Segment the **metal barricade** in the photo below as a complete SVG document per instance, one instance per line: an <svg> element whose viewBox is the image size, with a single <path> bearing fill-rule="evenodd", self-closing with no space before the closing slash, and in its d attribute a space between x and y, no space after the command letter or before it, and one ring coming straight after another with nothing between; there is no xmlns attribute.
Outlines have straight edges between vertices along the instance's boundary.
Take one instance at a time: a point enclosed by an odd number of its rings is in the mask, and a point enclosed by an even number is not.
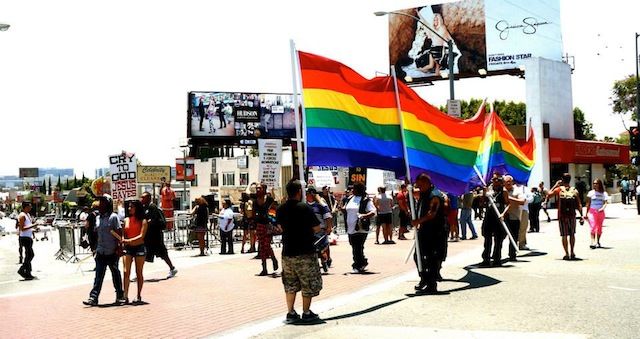
<svg viewBox="0 0 640 339"><path fill-rule="evenodd" d="M193 218L189 215L179 215L173 218L167 218L167 221L173 221L174 225L173 230L164 230L164 240L166 248L173 248L177 250L187 249L198 248L198 243L196 235L192 228ZM209 250L220 243L219 234L217 224L217 218L210 216L205 237L206 249Z"/></svg>
<svg viewBox="0 0 640 339"><path fill-rule="evenodd" d="M56 225L55 225L58 230L59 236L59 249L56 253L55 256L57 260L63 260L67 262L77 262L78 260L76 253L76 242L75 231L76 225L75 221L71 220L57 220Z"/></svg>

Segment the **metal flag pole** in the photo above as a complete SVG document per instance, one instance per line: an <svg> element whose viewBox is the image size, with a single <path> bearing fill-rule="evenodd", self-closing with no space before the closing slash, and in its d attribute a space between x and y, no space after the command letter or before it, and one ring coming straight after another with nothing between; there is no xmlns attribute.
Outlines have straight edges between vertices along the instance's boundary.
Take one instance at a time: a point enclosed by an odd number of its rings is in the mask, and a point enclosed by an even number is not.
<svg viewBox="0 0 640 339"><path fill-rule="evenodd" d="M500 222L508 237L511 244L514 246L516 253L519 253L519 249L513 237L506 224L502 218L499 218ZM492 207L495 213L499 216L501 212L498 209L493 198L494 197L488 197L489 199L490 204ZM485 187L487 186L487 185L482 175L476 165L473 166L473 167L477 175L480 179Z"/></svg>
<svg viewBox="0 0 640 339"><path fill-rule="evenodd" d="M408 188L411 213L411 221L415 220L416 218L415 204L413 194L413 186L411 183L411 176L405 137L403 117L400 103L396 72L393 64L390 68L394 84L395 96L399 120L404 160L406 171L406 176L409 182ZM414 230L414 243L405 261L405 264L408 260L408 259L415 246L415 250L417 258L416 262L417 262L418 271L422 273L421 253L420 244L419 246L417 227Z"/></svg>
<svg viewBox="0 0 640 339"><path fill-rule="evenodd" d="M298 159L300 163L298 167L300 180L302 184L302 197L304 198L306 190L306 186L304 174L304 170L305 164L303 159L302 138L299 106L300 106L298 95L298 81L297 76L299 68L299 61L296 48L293 39L290 39L291 56L292 66L292 80L293 86L294 108L295 114L296 136Z"/></svg>

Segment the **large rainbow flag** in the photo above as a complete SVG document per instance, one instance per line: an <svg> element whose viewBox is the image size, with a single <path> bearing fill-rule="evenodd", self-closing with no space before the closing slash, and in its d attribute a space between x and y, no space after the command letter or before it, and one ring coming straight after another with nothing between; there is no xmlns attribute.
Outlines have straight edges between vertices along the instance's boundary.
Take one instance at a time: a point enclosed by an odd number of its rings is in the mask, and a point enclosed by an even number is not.
<svg viewBox="0 0 640 339"><path fill-rule="evenodd" d="M421 172L427 172L439 189L455 194L461 194L467 191L476 175L473 166L480 162L478 152L484 144L487 114L479 114L468 120L461 120L446 115L422 99L411 88L397 81L404 130L400 125L393 81L392 77L377 77L371 80L366 79L350 68L338 62L305 52L299 52L306 123L307 165L356 166L392 170L402 177L406 176L403 147L407 148L407 159L412 180ZM522 152L516 152L517 144L511 135L512 146L488 148L488 152L513 152L520 156ZM504 131L492 134L496 136L494 143L500 144L503 136L510 135L505 126ZM503 165L498 159L512 159L507 155L496 155L490 158ZM511 161L508 169L523 169L517 162ZM404 133L405 144L403 145L401 133Z"/></svg>

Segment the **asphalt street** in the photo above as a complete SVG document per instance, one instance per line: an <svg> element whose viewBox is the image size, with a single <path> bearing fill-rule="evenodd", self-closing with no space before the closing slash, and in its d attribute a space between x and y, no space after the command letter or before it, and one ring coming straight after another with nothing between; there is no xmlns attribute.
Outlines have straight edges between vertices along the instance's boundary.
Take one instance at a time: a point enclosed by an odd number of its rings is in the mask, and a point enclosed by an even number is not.
<svg viewBox="0 0 640 339"><path fill-rule="evenodd" d="M260 325L254 325L253 332L234 332L249 334L256 338L473 338L639 338L638 310L640 305L640 217L630 205L615 204L608 207L602 239L603 248L593 250L589 248L588 226L578 226L576 249L577 261L563 261L557 221L541 223L541 233L527 234L532 251L522 251L515 262L500 268L478 268L481 242L476 248L449 258L443 268L444 281L439 286L440 294L415 296L412 289L418 280L417 275L407 275L393 284L380 287L378 291L344 304L335 299L335 307L323 305L321 315L323 323L312 325L281 325L266 331L260 331Z"/></svg>

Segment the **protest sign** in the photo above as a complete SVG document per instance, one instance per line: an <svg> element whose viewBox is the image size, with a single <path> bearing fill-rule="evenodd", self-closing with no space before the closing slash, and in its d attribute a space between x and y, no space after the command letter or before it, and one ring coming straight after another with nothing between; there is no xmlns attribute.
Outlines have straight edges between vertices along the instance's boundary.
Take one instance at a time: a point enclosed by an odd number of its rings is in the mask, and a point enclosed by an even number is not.
<svg viewBox="0 0 640 339"><path fill-rule="evenodd" d="M112 199L129 200L137 199L137 163L135 154L124 152L120 154L113 155L109 157L110 171L110 175L112 183Z"/></svg>
<svg viewBox="0 0 640 339"><path fill-rule="evenodd" d="M282 152L282 140L278 139L258 139L259 151L259 181L265 184L270 188L280 188L280 176Z"/></svg>

